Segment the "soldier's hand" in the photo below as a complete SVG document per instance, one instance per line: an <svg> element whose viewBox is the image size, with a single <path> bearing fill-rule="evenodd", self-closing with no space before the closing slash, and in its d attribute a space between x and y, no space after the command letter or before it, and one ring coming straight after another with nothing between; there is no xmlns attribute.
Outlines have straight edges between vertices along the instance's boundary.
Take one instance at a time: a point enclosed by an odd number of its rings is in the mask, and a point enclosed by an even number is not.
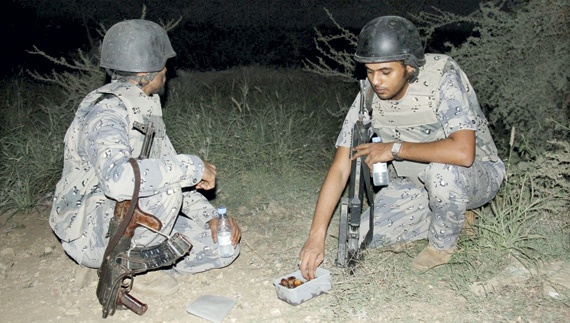
<svg viewBox="0 0 570 323"><path fill-rule="evenodd" d="M235 248L239 242L241 238L241 231L237 223L237 222L238 221L233 218L228 216L230 223L232 231L231 232L231 238L233 247ZM211 231L212 239L214 243L217 243L218 239L217 238L217 231L216 227L218 220L216 217L208 222Z"/></svg>
<svg viewBox="0 0 570 323"><path fill-rule="evenodd" d="M241 231L237 223L237 220L231 217L229 217L231 225L232 231L231 235L232 243L235 249L241 238Z"/></svg>
<svg viewBox="0 0 570 323"><path fill-rule="evenodd" d="M393 160L393 157L391 151L391 143L366 143L354 147L354 153L352 157L352 161L361 156L366 156L364 162L372 169L373 164L377 162L387 162Z"/></svg>
<svg viewBox="0 0 570 323"><path fill-rule="evenodd" d="M302 275L305 279L309 280L315 278L315 272L319 265L323 262L325 254L324 249L324 241L314 241L318 239L313 239L309 238L305 243L300 252L299 257L299 268Z"/></svg>
<svg viewBox="0 0 570 323"><path fill-rule="evenodd" d="M203 174L202 179L196 186L196 190L197 189L209 190L214 188L216 183L216 166L207 162L204 162L204 166L205 165Z"/></svg>

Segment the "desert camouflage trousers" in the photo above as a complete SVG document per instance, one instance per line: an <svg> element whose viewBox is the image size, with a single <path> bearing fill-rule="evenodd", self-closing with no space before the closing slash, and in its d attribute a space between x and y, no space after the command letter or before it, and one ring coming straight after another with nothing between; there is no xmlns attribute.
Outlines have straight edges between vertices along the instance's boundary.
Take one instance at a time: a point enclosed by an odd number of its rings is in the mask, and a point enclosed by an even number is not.
<svg viewBox="0 0 570 323"><path fill-rule="evenodd" d="M415 184L406 178L391 176L391 181L389 185L381 189L375 196L374 213L374 233L370 248L381 247L427 238L431 246L439 250L448 250L455 245L463 226L466 210L474 209L488 203L497 193L504 177L505 167L502 161L494 162L487 162L475 161L473 165L469 168L445 164L431 163L419 175L420 185ZM369 228L369 210L365 210L361 218L360 241L362 241Z"/></svg>
<svg viewBox="0 0 570 323"><path fill-rule="evenodd" d="M181 273L196 273L227 266L235 260L239 254L239 244L235 251L233 257L225 258L218 257L217 245L213 242L210 229L206 221L217 215L216 210L203 195L195 191L184 191L174 188L159 194L139 199L139 207L144 211L154 215L161 220L163 226L159 233L140 227L136 229L132 241L132 245L145 246L151 246L156 245L165 240L165 236L170 236L173 232L178 232L187 237L193 246L189 253L175 264L174 269ZM82 236L78 239L68 242L63 241L62 245L67 254L79 264L87 267L98 268L103 260L103 255L109 239L108 234L109 221L113 215L115 202L111 200L106 200L91 214L86 215L88 220Z"/></svg>

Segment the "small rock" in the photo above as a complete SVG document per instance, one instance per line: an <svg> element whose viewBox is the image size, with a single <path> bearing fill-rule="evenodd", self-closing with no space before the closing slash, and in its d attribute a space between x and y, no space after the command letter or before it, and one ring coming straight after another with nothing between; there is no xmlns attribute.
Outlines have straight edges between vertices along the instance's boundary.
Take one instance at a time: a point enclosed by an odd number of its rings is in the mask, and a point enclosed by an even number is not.
<svg viewBox="0 0 570 323"><path fill-rule="evenodd" d="M15 253L13 248L5 248L0 251L0 274L4 275L14 264L15 262Z"/></svg>
<svg viewBox="0 0 570 323"><path fill-rule="evenodd" d="M560 294L558 292L553 286L549 285L545 285L543 288L543 291L544 295L555 299L557 300L561 300L565 298Z"/></svg>
<svg viewBox="0 0 570 323"><path fill-rule="evenodd" d="M38 280L34 279L30 281L26 287L28 288L32 288L38 285L39 281L38 283Z"/></svg>

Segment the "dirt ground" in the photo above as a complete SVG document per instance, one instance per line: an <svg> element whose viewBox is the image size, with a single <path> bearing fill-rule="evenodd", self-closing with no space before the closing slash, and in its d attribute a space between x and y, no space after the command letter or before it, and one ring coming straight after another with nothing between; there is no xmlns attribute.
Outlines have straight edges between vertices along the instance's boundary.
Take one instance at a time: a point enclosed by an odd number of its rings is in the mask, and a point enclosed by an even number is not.
<svg viewBox="0 0 570 323"><path fill-rule="evenodd" d="M187 305L202 295L212 295L229 297L236 300L236 304L223 322L288 322L293 321L316 322L322 320L323 315L312 306L317 299L297 306L290 305L278 299L273 284L274 279L296 270L294 259L287 260L275 255L276 251L267 238L269 232L259 227L241 224L244 236L241 246L241 254L232 265L221 270L212 270L201 274L177 276L181 287L174 295L166 296L133 295L148 306L148 311L141 317L127 310L121 310L106 319L101 318L102 308L96 297L97 276L92 273L88 277L87 285L82 288L78 286L77 265L66 255L47 222L48 209L38 214L24 216L18 215L0 228L0 272L1 276L0 295L0 322L121 322L126 321L149 322L209 322L186 312ZM291 247L290 254L297 252L301 237L296 244L286 240L280 249Z"/></svg>
<svg viewBox="0 0 570 323"><path fill-rule="evenodd" d="M106 320L101 317L101 308L95 293L97 278L93 275L88 279L85 287L81 288L76 273L78 266L67 257L47 223L48 210L25 216L18 215L0 228L0 322L122 322L126 321L149 322L209 322L186 312L187 305L199 297L205 295L225 296L235 300L236 304L223 322L339 322L333 305L341 296L335 293L334 283L343 273L332 264L335 256L329 254L323 266L335 275L331 292L317 297L298 306L292 306L278 299L273 284L274 279L296 270L296 258L310 223L310 210L294 214L282 206L269 204L265 209L255 213L241 214L236 210L243 232L241 255L231 266L221 270L215 270L191 276L179 276L180 288L174 295L161 297L140 294L135 296L149 307L147 312L141 317L127 310L118 311ZM341 322L387 322L400 321L433 322L511 321L512 316L499 316L495 314L475 313L469 309L466 299L449 289L439 289L435 286L424 284L424 291L414 290L415 286L402 286L398 287L422 295L406 297L405 302L395 300L391 302L379 301L382 317L372 316L368 313L355 311L354 319ZM567 307L560 306L553 321L570 313ZM520 317L514 321L531 322L542 316L539 312L534 318Z"/></svg>

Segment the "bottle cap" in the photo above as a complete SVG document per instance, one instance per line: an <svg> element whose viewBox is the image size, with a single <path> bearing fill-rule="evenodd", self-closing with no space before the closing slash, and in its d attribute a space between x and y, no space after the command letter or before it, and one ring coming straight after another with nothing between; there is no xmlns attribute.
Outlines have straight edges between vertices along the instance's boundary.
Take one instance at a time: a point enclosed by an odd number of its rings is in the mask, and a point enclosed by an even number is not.
<svg viewBox="0 0 570 323"><path fill-rule="evenodd" d="M218 213L221 214L226 214L227 212L227 210L225 206L221 206L223 207L218 207L217 210Z"/></svg>

